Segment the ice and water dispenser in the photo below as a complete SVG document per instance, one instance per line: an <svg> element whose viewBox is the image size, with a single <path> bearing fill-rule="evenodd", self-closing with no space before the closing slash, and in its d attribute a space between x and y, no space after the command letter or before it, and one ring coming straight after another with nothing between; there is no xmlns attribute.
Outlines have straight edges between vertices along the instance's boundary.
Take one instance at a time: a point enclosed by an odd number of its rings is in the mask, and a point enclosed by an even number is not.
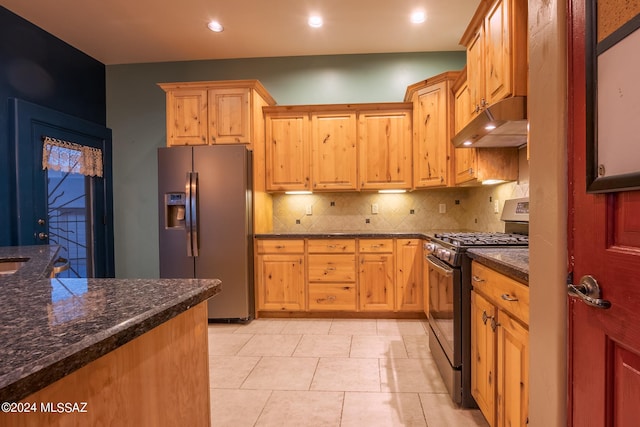
<svg viewBox="0 0 640 427"><path fill-rule="evenodd" d="M183 192L179 192L175 193L165 193L165 228L185 228L186 198L186 194Z"/></svg>

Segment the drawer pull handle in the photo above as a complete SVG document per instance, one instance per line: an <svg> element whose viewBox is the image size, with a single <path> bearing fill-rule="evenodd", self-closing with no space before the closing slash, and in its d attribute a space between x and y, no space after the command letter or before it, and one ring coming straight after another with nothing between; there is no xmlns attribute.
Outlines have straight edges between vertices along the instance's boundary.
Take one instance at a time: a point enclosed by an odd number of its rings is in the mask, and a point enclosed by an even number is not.
<svg viewBox="0 0 640 427"><path fill-rule="evenodd" d="M283 249L286 247L283 245L277 245L276 244L275 249Z"/></svg>
<svg viewBox="0 0 640 427"><path fill-rule="evenodd" d="M511 296L508 294L502 294L501 297L504 301L514 302L518 301L518 298L516 297Z"/></svg>
<svg viewBox="0 0 640 427"><path fill-rule="evenodd" d="M336 267L328 267L327 266L326 271L335 271L336 269Z"/></svg>
<svg viewBox="0 0 640 427"><path fill-rule="evenodd" d="M485 280L476 275L473 275L472 278L473 281L479 283L484 282Z"/></svg>
<svg viewBox="0 0 640 427"><path fill-rule="evenodd" d="M327 248L330 249L335 249L336 247L336 245L327 245Z"/></svg>
<svg viewBox="0 0 640 427"><path fill-rule="evenodd" d="M482 317L483 324L486 325L488 319L493 319L493 316L488 316L485 310L483 310Z"/></svg>

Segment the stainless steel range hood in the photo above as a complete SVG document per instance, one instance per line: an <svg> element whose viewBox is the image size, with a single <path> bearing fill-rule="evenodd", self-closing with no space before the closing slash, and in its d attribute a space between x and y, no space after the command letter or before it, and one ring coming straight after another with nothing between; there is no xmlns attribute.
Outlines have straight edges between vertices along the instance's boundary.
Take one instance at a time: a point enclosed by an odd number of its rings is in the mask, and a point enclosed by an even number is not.
<svg viewBox="0 0 640 427"><path fill-rule="evenodd" d="M527 144L528 125L527 116L526 97L519 96L507 98L487 107L463 129L452 138L453 145L458 148L501 147L519 147Z"/></svg>

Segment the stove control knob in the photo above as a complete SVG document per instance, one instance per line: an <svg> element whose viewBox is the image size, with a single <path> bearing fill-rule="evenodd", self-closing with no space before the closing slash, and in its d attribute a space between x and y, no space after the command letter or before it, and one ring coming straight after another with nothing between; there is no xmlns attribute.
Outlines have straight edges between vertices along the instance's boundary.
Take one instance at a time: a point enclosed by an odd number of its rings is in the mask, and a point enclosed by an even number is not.
<svg viewBox="0 0 640 427"><path fill-rule="evenodd" d="M443 259L445 251L444 249L440 248L438 250L437 248L436 256L441 259Z"/></svg>
<svg viewBox="0 0 640 427"><path fill-rule="evenodd" d="M448 250L442 250L442 252L443 260L448 261L450 262L452 257L451 256L451 252Z"/></svg>
<svg viewBox="0 0 640 427"><path fill-rule="evenodd" d="M425 249L430 253L434 252L436 247L437 246L433 243L429 243L425 244Z"/></svg>

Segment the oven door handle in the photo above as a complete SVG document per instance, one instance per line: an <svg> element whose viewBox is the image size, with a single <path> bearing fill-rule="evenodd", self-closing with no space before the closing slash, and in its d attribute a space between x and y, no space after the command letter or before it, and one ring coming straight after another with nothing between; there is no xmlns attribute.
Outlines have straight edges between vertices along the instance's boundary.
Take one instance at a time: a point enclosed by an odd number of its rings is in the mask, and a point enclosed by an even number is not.
<svg viewBox="0 0 640 427"><path fill-rule="evenodd" d="M446 277L452 277L454 270L443 262L437 258L431 255L427 255L427 260L432 267L438 272Z"/></svg>

